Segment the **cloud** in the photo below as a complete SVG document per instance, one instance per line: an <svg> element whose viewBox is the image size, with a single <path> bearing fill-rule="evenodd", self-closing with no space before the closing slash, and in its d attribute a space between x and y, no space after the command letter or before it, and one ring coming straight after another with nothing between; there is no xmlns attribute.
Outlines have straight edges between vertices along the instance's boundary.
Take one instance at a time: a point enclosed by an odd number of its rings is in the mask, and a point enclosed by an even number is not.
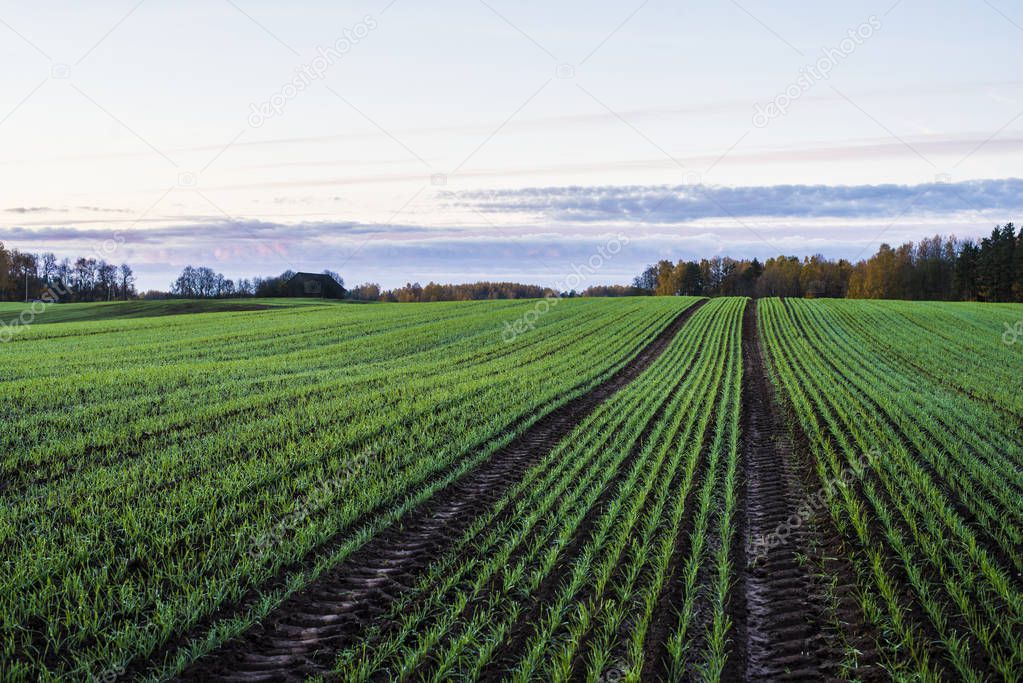
<svg viewBox="0 0 1023 683"><path fill-rule="evenodd" d="M47 213L57 213L66 212L66 209L58 209L47 207L12 207L4 210L10 213L24 214Z"/></svg>
<svg viewBox="0 0 1023 683"><path fill-rule="evenodd" d="M613 171L667 170L676 171L681 166L695 170L718 166L785 164L835 164L843 161L876 163L883 159L917 159L919 154L934 159L951 159L957 161L975 154L1008 156L1023 153L1023 137L1006 135L992 140L989 134L971 133L951 137L938 135L908 136L902 141L875 138L838 141L832 143L735 151L722 158L720 152L677 157L657 156L627 159L610 159L513 167L485 168L473 170L463 169L454 174L459 179L494 179L507 184L511 179L562 174L602 174ZM261 180L253 182L210 185L207 189L219 191L263 190L395 184L429 182L429 170L411 170L407 172L364 173L289 180Z"/></svg>
<svg viewBox="0 0 1023 683"><path fill-rule="evenodd" d="M113 228L83 228L72 226L14 227L3 230L7 239L46 243L94 242L113 239L129 245L153 245L163 247L172 247L189 243L221 243L246 240L298 242L320 240L333 237L356 236L376 234L401 235L429 234L432 230L420 226L364 224L353 222L309 222L289 224L256 220L228 220L212 219L167 226L128 230Z"/></svg>
<svg viewBox="0 0 1023 683"><path fill-rule="evenodd" d="M391 287L409 280L469 281L475 279L510 279L550 284L587 258L612 235L626 234L629 246L600 272L594 282L626 282L646 265L662 258L677 260L723 255L766 258L781 253L802 256L820 252L830 257L854 259L873 251L881 240L897 244L937 233L973 237L986 233L997 222L1012 220L1023 205L1023 179L1009 179L911 185L695 187L687 186L571 186L446 193L444 201L494 216L445 226L326 220L289 223L263 219L226 220L219 216L195 215L134 222L129 229L117 218L34 225L29 222L0 230L0 236L8 246L33 252L50 251L69 257L92 254L113 239L117 252L102 254L107 260L130 263L140 275L140 287L165 287L184 264L208 264L232 277L300 270L336 269L353 281L372 280Z"/></svg>
<svg viewBox="0 0 1023 683"><path fill-rule="evenodd" d="M683 117L712 117L736 111L751 116L754 111L754 102L745 98L729 98L694 102L683 105L621 108L616 112L597 111L582 111L546 116L523 117L507 122L504 127L511 130L547 130L557 126L574 127L586 124L611 124L618 126L622 117L631 122L647 119L668 120ZM905 85L895 88L888 87L864 89L856 94L861 97L895 96L906 97L939 96L970 96L976 93L995 94L1004 99L1004 93L1023 88L1023 80L1013 79L954 83ZM327 143L379 138L388 134L371 127L364 131L326 132L312 135L237 140L230 146L236 149L317 145ZM481 122L469 121L437 126L391 128L393 135L430 138L446 134L476 136L490 134L499 120ZM56 157L45 161L68 161L141 158L150 155L150 151L133 152L108 152ZM224 140L205 144L173 147L164 151L171 153L221 152L224 148ZM839 95L818 93L806 98L817 101L846 103ZM305 161L264 164L253 168L268 168L284 165L310 165ZM4 159L0 165L21 164L39 159ZM400 161L380 160L371 164L401 163ZM335 162L314 162L333 166Z"/></svg>
<svg viewBox="0 0 1023 683"><path fill-rule="evenodd" d="M68 213L69 208L57 208L38 206L36 207L14 207L6 209L4 211L10 213L23 214ZM76 210L99 213L119 213L126 214L133 212L129 209L120 209L91 206L75 206Z"/></svg>
<svg viewBox="0 0 1023 683"><path fill-rule="evenodd" d="M89 212L106 213L117 213L126 214L135 213L130 209L126 209L110 208L91 206L77 206L76 209Z"/></svg>
<svg viewBox="0 0 1023 683"><path fill-rule="evenodd" d="M1023 209L1023 178L910 185L889 184L848 186L798 185L727 187L696 185L670 186L644 186L550 187L509 190L465 192L451 195L454 205L489 213L541 214L549 219L567 222L600 222L633 221L644 223L678 224L717 218L772 218L807 219L822 218L871 219L900 216L905 214L931 216L990 210L1008 212Z"/></svg>

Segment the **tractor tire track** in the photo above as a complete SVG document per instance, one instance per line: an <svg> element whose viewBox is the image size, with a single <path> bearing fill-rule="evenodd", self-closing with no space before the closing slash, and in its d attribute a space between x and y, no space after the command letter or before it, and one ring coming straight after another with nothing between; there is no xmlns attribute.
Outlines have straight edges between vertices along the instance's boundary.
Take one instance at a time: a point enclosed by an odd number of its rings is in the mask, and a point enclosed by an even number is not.
<svg viewBox="0 0 1023 683"><path fill-rule="evenodd" d="M198 660L180 676L180 680L273 681L304 680L308 677L330 672L336 652L355 641L372 620L381 616L403 591L414 585L419 574L469 527L479 512L494 504L512 484L523 476L527 468L551 451L581 420L638 376L661 355L684 324L707 300L701 300L680 313L661 333L610 379L542 418L488 460L410 513L403 521L378 535L347 559L302 590L292 595L268 616L245 633Z"/></svg>
<svg viewBox="0 0 1023 683"><path fill-rule="evenodd" d="M842 653L836 645L838 639L831 633L827 599L808 562L801 562L798 555L811 556L819 543L811 520L801 518L800 512L808 503L793 445L783 421L777 413L757 330L756 303L751 301L744 312L743 335L744 462L746 467L745 525L747 535L745 588L745 643L739 644L739 651L745 650L747 681L818 681L839 677ZM775 534L781 530L786 536L777 543Z"/></svg>

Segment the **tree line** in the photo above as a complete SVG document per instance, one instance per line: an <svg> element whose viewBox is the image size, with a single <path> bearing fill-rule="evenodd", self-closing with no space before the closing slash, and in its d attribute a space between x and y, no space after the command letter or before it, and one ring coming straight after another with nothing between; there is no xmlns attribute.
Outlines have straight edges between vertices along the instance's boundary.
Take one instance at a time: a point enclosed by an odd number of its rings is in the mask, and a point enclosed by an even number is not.
<svg viewBox="0 0 1023 683"><path fill-rule="evenodd" d="M831 297L934 300L1023 301L1023 231L1010 222L994 228L990 236L978 240L936 236L894 247L883 243L872 257L853 263L845 259L831 260L820 254L808 257L778 256L764 261L723 257L685 261L662 260L647 267L630 285L594 285L580 292L558 292L548 287L510 282L480 282L464 284L412 283L387 291L375 283L363 283L347 291L347 298L360 301L416 302L492 299L518 299L557 296L626 296L657 295ZM53 253L33 254L5 248L0 242L0 300L98 301L137 298L134 273L128 264L117 265L92 257L58 259ZM167 291L146 291L143 298L285 297L286 284L295 273L289 270L275 276L233 280L209 268L188 265ZM334 270L324 272L344 288L344 280Z"/></svg>
<svg viewBox="0 0 1023 683"><path fill-rule="evenodd" d="M1017 233L1014 224L1010 222L994 228L990 236L979 240L937 236L895 247L883 243L874 255L855 264L845 259L830 260L821 255L806 257L780 256L764 261L718 257L696 261L660 261L647 267L634 281L631 288L618 287L616 296L639 292L655 295L752 296L819 297L926 300L967 300L997 302L1023 301L1023 228Z"/></svg>
<svg viewBox="0 0 1023 683"><path fill-rule="evenodd" d="M383 291L378 284L372 283L361 284L349 291L349 297L355 300L369 301L412 302L456 301L479 300L541 298L558 294L552 289L547 287L510 282L484 282L462 284L441 284L430 282L424 286L417 283L407 283L402 287Z"/></svg>
<svg viewBox="0 0 1023 683"><path fill-rule="evenodd" d="M137 296L134 272L128 264L114 265L101 258L85 257L59 259L52 253L34 254L6 248L0 241L0 301L103 301L133 298Z"/></svg>
<svg viewBox="0 0 1023 683"><path fill-rule="evenodd" d="M245 278L234 281L208 267L195 267L188 264L172 285L168 292L153 290L147 291L142 297L149 299L180 298L194 298L198 299L211 298L255 297L281 297L287 295L286 284L296 273L290 269L277 276ZM328 269L321 272L332 278L343 288L345 280L336 272Z"/></svg>
<svg viewBox="0 0 1023 683"><path fill-rule="evenodd" d="M366 282L346 291L346 298L358 301L411 302L458 301L468 300L541 298L558 294L552 288L511 282L480 282L464 284L442 284L431 282L424 286L417 282L388 290L375 283ZM296 273L290 269L276 276L241 279L236 282L207 267L186 266L167 292L149 291L144 294L144 298L171 298L281 297L288 295L286 284ZM329 275L344 289L344 279L335 271L325 270L321 274Z"/></svg>

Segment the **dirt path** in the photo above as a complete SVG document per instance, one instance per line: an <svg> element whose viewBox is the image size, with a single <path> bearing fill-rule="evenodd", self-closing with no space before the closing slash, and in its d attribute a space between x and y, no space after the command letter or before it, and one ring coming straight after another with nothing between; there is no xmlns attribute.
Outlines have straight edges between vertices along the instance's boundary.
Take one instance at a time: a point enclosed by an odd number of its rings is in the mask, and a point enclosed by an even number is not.
<svg viewBox="0 0 1023 683"><path fill-rule="evenodd" d="M485 463L429 500L398 524L374 538L351 557L290 598L250 630L194 663L182 676L181 680L281 681L301 679L330 671L337 651L357 641L364 628L385 611L437 556L465 531L480 512L496 502L513 483L519 480L528 467L543 457L585 417L630 382L658 358L692 314L705 302L701 300L682 313L629 363L607 381L539 420Z"/></svg>
<svg viewBox="0 0 1023 683"><path fill-rule="evenodd" d="M819 681L838 676L841 656L830 628L827 599L813 564L800 558L819 554L820 541L813 526L799 513L814 510L812 491L806 491L794 448L781 416L777 412L757 329L755 300L749 303L744 315L743 336L744 374L743 378L744 440L746 483L747 570L744 577L746 679L754 681L798 680Z"/></svg>

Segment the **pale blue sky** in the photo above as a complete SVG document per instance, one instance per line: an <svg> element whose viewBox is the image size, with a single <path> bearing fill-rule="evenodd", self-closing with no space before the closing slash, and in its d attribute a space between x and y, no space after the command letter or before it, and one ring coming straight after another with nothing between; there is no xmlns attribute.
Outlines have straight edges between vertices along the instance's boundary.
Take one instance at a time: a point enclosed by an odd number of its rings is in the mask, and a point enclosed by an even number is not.
<svg viewBox="0 0 1023 683"><path fill-rule="evenodd" d="M1017 178L1023 143L1023 9L1005 0L810 4L793 2L515 2L487 0L274 3L250 0L128 2L0 4L0 240L22 249L96 255L136 265L142 287L165 287L185 263L208 264L233 277L334 267L350 282L372 279L388 286L411 280L517 279L554 284L615 233L629 236L629 246L592 276L594 282L626 281L647 261L659 258L822 252L847 258L877 247L878 240L900 241L935 232L976 235L1018 215L1016 184L977 182ZM786 111L754 117L782 96ZM814 210L793 209L804 196ZM325 60L317 49L336 48Z"/></svg>

